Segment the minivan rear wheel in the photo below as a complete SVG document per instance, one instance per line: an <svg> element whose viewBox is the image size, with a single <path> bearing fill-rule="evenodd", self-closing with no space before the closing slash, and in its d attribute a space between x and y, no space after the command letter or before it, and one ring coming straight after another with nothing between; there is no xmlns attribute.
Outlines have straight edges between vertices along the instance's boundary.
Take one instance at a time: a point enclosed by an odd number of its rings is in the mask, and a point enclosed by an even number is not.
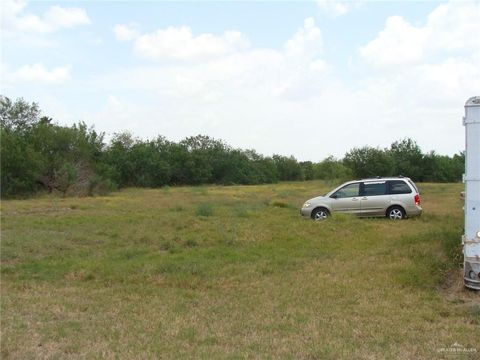
<svg viewBox="0 0 480 360"><path fill-rule="evenodd" d="M389 219L394 220L401 220L405 218L405 213L404 209L399 206L394 206L389 208L386 215Z"/></svg>
<svg viewBox="0 0 480 360"><path fill-rule="evenodd" d="M321 221L327 219L330 214L327 209L323 208L318 208L313 211L311 216L313 220L317 221Z"/></svg>

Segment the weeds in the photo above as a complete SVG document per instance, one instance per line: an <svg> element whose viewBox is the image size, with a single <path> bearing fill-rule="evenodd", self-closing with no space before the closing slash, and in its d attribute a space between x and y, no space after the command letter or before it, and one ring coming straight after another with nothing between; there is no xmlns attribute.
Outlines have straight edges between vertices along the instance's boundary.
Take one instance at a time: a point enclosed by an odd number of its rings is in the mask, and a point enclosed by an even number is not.
<svg viewBox="0 0 480 360"><path fill-rule="evenodd" d="M197 216L208 217L213 215L213 207L211 204L207 203L202 203L197 206L196 213Z"/></svg>
<svg viewBox="0 0 480 360"><path fill-rule="evenodd" d="M283 201L277 200L272 200L269 205L274 207L283 208L290 208L293 207L289 204Z"/></svg>
<svg viewBox="0 0 480 360"><path fill-rule="evenodd" d="M198 246L198 242L196 240L192 239L189 239L185 241L184 244L185 247L194 247Z"/></svg>
<svg viewBox="0 0 480 360"><path fill-rule="evenodd" d="M185 210L185 208L181 205L175 205L175 206L168 208L171 210L169 211L176 212L181 212Z"/></svg>

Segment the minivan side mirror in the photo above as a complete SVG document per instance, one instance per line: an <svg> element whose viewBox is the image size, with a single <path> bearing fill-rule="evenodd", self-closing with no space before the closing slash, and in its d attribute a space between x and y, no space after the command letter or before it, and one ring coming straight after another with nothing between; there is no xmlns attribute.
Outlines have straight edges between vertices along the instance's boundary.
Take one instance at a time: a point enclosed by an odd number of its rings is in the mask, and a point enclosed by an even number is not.
<svg viewBox="0 0 480 360"><path fill-rule="evenodd" d="M337 194L333 194L329 197L336 199L337 199L338 195Z"/></svg>

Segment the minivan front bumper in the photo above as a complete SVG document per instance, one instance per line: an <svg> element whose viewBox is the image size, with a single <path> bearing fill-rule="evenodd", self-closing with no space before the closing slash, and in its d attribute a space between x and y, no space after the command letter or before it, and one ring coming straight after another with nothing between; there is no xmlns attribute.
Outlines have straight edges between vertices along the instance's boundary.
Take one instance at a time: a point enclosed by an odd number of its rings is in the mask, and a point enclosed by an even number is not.
<svg viewBox="0 0 480 360"><path fill-rule="evenodd" d="M302 217L310 219L311 218L311 214L313 209L312 207L308 207L306 208L302 208L300 209L300 213L302 216Z"/></svg>

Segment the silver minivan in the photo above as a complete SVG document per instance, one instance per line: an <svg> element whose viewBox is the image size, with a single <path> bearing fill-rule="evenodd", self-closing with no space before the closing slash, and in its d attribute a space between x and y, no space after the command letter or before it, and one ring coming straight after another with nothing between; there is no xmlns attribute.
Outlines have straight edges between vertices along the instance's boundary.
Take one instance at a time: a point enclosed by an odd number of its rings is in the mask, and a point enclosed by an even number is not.
<svg viewBox="0 0 480 360"><path fill-rule="evenodd" d="M334 212L351 213L359 216L372 217L385 217L395 220L421 215L422 211L420 204L420 195L417 187L411 179L404 177L390 177L386 178L377 178L357 180L348 182L341 185L324 195L307 200L303 205L300 211L302 216L316 220L321 220L325 219Z"/></svg>

